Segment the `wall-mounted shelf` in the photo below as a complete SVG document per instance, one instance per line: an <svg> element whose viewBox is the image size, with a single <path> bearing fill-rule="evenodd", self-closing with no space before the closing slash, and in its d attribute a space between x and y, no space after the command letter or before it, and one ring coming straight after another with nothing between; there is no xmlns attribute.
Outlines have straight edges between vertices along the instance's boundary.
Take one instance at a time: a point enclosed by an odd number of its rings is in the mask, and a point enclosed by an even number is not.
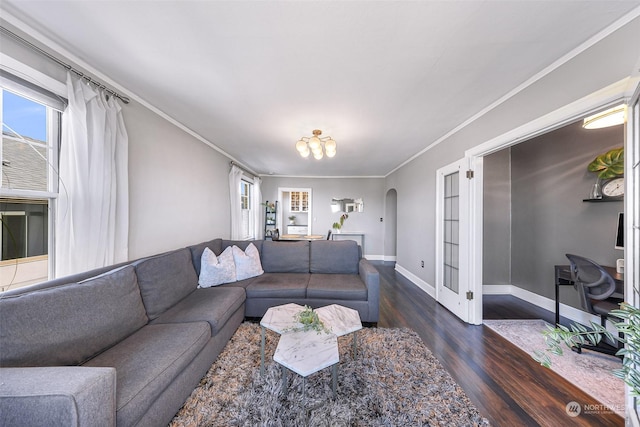
<svg viewBox="0 0 640 427"><path fill-rule="evenodd" d="M610 202L621 202L625 200L621 198L620 199L604 198L603 198L601 199L583 199L583 202L595 203Z"/></svg>

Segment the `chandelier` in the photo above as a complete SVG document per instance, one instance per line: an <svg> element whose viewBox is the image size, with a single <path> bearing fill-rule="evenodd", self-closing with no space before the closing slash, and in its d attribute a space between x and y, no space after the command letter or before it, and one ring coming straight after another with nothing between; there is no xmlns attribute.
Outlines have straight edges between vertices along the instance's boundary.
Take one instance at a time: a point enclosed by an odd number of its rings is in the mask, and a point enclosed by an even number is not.
<svg viewBox="0 0 640 427"><path fill-rule="evenodd" d="M335 141L330 137L319 137L323 134L321 130L316 129L312 132L314 136L312 137L302 137L295 145L298 152L303 158L307 158L312 152L315 159L319 160L323 158L324 154L330 158L334 157L336 153L337 145Z"/></svg>

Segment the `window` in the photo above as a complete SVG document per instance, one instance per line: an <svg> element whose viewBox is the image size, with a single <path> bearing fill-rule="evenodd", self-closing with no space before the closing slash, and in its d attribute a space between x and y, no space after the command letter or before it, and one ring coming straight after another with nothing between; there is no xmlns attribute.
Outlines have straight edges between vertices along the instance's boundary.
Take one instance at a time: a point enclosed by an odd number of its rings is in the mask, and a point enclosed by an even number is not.
<svg viewBox="0 0 640 427"><path fill-rule="evenodd" d="M240 195L242 219L241 228L242 232L241 237L243 239L249 239L254 238L253 234L254 226L254 216L252 213L253 206L252 205L252 198L253 184L245 180L241 180L240 187Z"/></svg>
<svg viewBox="0 0 640 427"><path fill-rule="evenodd" d="M0 109L2 128L0 143L0 173L2 177L0 187L0 291L33 283L47 279L49 270L52 225L53 217L50 213L58 191L57 164L60 137L61 111L64 105L59 97L3 71L0 75Z"/></svg>

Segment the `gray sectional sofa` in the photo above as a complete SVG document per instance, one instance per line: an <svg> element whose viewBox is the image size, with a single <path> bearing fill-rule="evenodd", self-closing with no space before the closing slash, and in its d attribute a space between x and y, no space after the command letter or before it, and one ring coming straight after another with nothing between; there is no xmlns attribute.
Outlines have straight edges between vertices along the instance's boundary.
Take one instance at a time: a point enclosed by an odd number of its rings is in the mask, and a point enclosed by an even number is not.
<svg viewBox="0 0 640 427"><path fill-rule="evenodd" d="M244 250L250 242L217 239L135 261L54 280L0 294L0 426L160 426L168 423L217 357L245 317L261 317L268 307L291 302L317 307L335 303L357 309L363 322L378 322L379 278L377 270L360 254L360 248L352 241L278 242L252 241L259 251L264 274L253 278L204 289L197 287L201 254L207 246L218 256L226 246L236 245Z"/></svg>

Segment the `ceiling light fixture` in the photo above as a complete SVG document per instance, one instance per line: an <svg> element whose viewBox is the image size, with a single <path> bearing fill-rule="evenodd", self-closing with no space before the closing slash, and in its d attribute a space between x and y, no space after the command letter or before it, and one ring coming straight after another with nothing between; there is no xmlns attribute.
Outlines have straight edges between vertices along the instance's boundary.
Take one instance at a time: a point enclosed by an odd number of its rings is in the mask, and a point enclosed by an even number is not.
<svg viewBox="0 0 640 427"><path fill-rule="evenodd" d="M335 141L330 137L319 137L323 134L321 130L316 129L312 132L314 136L312 137L302 137L295 145L298 152L303 158L307 158L312 152L315 159L319 160L323 158L324 154L330 158L334 157L336 153L337 145Z"/></svg>
<svg viewBox="0 0 640 427"><path fill-rule="evenodd" d="M588 129L597 129L622 124L626 121L626 111L625 104L621 104L619 105L588 117L584 119L583 128Z"/></svg>

